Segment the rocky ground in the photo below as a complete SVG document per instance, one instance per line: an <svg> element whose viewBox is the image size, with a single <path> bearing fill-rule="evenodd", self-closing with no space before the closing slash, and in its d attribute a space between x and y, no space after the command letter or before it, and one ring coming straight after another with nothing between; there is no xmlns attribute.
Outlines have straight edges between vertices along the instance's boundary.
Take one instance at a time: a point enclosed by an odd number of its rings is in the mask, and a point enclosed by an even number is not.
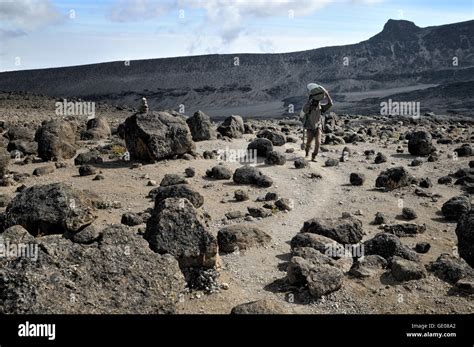
<svg viewBox="0 0 474 347"><path fill-rule="evenodd" d="M6 313L52 312L141 313L230 313L237 305L257 301L253 304L236 307L233 312L314 313L468 313L474 310L473 292L474 216L470 207L473 188L472 122L448 120L426 115L417 120L385 117L330 116L326 125L322 149L315 162L302 160L300 125L291 120L248 120L243 124L231 117L218 127L200 113L187 122L181 114L142 113L99 104L94 122L86 118L54 116L54 100L31 96L2 94L0 101L4 137L0 167L5 175L0 186L3 239L39 244L40 256L36 262L20 257L0 259L0 311ZM323 248L363 243L364 259L328 254ZM260 153L254 170L228 157L235 151L246 150L249 145ZM216 154L217 149L227 153L227 158Z"/></svg>

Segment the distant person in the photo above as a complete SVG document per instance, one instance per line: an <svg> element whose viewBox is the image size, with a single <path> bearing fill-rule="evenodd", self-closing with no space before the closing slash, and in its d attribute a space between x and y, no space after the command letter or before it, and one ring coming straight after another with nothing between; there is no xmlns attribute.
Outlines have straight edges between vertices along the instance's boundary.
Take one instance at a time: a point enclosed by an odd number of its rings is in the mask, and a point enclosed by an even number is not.
<svg viewBox="0 0 474 347"><path fill-rule="evenodd" d="M307 85L309 97L302 110L303 116L302 123L303 121L303 142L305 137L305 131L306 135L305 156L308 157L313 140L315 140L315 147L312 156L312 160L314 161L319 151L321 139L322 115L332 107L333 103L329 94L325 88L316 84L312 83ZM326 104L322 104L319 102L326 98L327 100Z"/></svg>

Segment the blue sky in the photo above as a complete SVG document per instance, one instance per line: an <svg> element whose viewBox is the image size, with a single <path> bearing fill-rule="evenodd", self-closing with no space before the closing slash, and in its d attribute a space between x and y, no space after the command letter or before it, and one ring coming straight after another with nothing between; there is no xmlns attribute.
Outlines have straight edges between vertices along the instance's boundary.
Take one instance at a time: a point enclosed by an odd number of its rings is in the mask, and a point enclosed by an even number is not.
<svg viewBox="0 0 474 347"><path fill-rule="evenodd" d="M110 61L129 60L217 53L270 53L297 51L327 46L357 43L379 33L388 19L407 19L422 27L472 20L474 11L474 0L394 1L386 0L102 0L63 1L59 0L0 0L0 71L19 70L87 64Z"/></svg>

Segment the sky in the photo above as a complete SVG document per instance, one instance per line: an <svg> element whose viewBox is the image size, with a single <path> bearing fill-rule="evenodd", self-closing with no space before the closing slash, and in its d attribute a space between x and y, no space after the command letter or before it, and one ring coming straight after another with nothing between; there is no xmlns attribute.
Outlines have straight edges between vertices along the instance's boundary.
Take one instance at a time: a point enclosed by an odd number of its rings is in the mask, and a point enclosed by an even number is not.
<svg viewBox="0 0 474 347"><path fill-rule="evenodd" d="M44 0L0 0L0 71L22 70L90 64L94 63L208 54L275 53L299 51L328 46L351 44L365 40L381 31L388 19L402 19L409 20L422 27L472 20L474 12L474 0L259 0Z"/></svg>

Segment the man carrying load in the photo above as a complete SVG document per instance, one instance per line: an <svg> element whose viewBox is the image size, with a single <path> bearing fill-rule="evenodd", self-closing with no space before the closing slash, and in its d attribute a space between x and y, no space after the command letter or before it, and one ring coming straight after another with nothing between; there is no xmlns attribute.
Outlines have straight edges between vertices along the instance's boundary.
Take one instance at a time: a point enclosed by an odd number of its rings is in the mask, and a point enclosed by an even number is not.
<svg viewBox="0 0 474 347"><path fill-rule="evenodd" d="M315 148L312 154L312 160L314 161L319 151L321 139L321 130L322 126L321 123L322 115L332 107L333 103L329 94L325 88L315 83L310 83L307 87L309 95L308 101L304 104L302 112L303 116L302 123L303 121L303 142L305 131L306 133L306 137L305 156L308 157L312 142L315 140ZM327 99L327 104L319 104L325 98Z"/></svg>

